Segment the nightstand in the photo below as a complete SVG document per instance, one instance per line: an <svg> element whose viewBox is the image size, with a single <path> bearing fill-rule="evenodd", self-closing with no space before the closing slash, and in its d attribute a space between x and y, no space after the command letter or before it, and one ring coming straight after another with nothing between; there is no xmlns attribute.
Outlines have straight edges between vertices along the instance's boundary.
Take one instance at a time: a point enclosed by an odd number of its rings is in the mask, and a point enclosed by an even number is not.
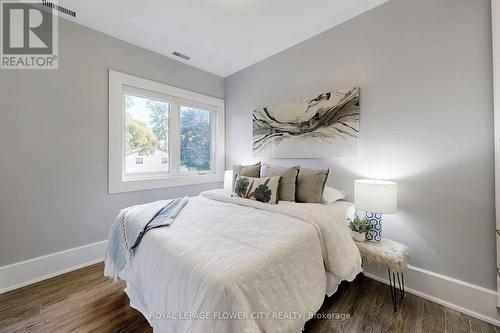
<svg viewBox="0 0 500 333"><path fill-rule="evenodd" d="M397 311L399 305L401 305L405 295L404 272L406 270L409 259L409 250L407 246L401 243L387 239L382 239L381 242L355 242L363 259L383 266L387 267L388 276L391 289L391 295L394 311Z"/></svg>

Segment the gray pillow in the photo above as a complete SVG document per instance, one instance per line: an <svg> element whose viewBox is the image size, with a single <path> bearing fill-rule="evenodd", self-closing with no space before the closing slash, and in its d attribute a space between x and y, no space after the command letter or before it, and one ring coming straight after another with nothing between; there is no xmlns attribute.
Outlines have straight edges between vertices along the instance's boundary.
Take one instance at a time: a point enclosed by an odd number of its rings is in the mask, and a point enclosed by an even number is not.
<svg viewBox="0 0 500 333"><path fill-rule="evenodd" d="M235 181L238 175L249 177L258 178L260 177L260 173L261 163L260 160L258 163L251 165L233 165L233 183L232 188L234 191L234 187Z"/></svg>
<svg viewBox="0 0 500 333"><path fill-rule="evenodd" d="M322 198L324 189L330 170L321 170L307 169L301 168L298 174L297 180L296 197L296 202L309 203L321 203Z"/></svg>
<svg viewBox="0 0 500 333"><path fill-rule="evenodd" d="M282 176L279 183L278 194L278 200L289 201L295 201L295 197L297 176L300 168L300 166L286 167L275 166L267 164L263 164L260 171L261 177L269 177Z"/></svg>

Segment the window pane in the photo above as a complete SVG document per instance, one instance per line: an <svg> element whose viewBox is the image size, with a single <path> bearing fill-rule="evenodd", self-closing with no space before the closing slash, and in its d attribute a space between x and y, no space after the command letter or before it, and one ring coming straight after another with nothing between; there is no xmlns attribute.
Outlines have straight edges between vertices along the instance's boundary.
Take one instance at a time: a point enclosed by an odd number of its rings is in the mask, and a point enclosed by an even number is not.
<svg viewBox="0 0 500 333"><path fill-rule="evenodd" d="M211 170L211 128L210 111L181 106L180 109L181 136L181 172L206 171Z"/></svg>
<svg viewBox="0 0 500 333"><path fill-rule="evenodd" d="M130 95L125 95L126 123L125 154L125 173L160 172L168 172L169 168L168 139L168 126L169 104L161 101Z"/></svg>

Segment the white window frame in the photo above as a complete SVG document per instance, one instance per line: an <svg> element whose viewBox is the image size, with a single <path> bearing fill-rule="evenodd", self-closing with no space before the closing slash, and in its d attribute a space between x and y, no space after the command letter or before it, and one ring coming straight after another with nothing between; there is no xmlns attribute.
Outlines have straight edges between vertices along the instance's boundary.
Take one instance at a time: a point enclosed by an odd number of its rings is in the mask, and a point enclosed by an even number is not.
<svg viewBox="0 0 500 333"><path fill-rule="evenodd" d="M112 70L109 71L109 193L115 193L191 185L224 181L225 148L225 136L224 119L225 115L224 100L150 80ZM179 172L180 162L180 110L175 117L169 117L169 171L158 173L125 174L125 129L124 94L131 91L135 95L168 101L171 107L186 106L211 111L212 151L211 170L206 171L183 173ZM179 151L171 148L178 147Z"/></svg>

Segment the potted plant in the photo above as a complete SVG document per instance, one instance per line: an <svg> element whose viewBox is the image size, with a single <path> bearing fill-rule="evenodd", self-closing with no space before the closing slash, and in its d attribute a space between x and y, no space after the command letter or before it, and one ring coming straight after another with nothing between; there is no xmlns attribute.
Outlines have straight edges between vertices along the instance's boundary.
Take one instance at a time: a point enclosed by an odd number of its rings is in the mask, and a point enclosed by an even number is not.
<svg viewBox="0 0 500 333"><path fill-rule="evenodd" d="M348 218L349 224L348 226L351 231L351 235L353 239L357 241L362 242L366 240L366 233L372 230L373 226L371 222L366 218L361 219L356 215L354 219Z"/></svg>

